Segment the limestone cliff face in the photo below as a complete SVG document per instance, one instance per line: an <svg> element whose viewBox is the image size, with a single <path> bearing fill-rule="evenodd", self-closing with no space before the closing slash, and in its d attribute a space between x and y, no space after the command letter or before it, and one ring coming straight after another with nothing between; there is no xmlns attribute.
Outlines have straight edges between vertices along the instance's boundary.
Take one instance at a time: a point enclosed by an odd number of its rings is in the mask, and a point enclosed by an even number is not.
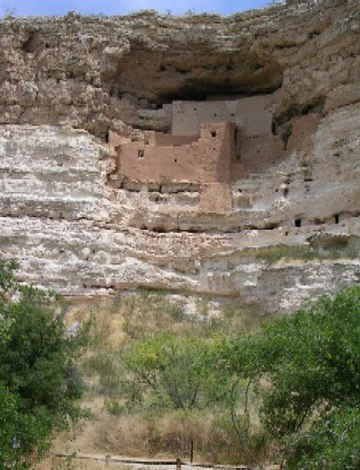
<svg viewBox="0 0 360 470"><path fill-rule="evenodd" d="M360 281L360 14L357 1L334 1L328 8L304 5L284 6L222 18L211 14L178 19L149 12L123 17L83 17L73 13L61 18L4 19L0 24L0 253L21 261L21 279L74 296L102 295L141 286L236 297L249 304L259 304L267 310L288 310L301 304L309 295L336 291L340 286ZM220 132L223 121L233 121L234 139ZM185 124L199 121L197 129L186 131ZM187 114L181 122L181 112L191 108L195 118ZM210 110L212 124L200 123ZM158 162L156 172L144 155ZM146 161L151 170L140 175Z"/></svg>

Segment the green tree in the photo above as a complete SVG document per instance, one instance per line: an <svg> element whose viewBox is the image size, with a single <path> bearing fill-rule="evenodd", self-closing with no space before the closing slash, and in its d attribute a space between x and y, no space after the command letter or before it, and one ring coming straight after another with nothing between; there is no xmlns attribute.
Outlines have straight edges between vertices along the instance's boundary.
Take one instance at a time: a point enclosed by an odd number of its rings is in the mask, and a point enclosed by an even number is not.
<svg viewBox="0 0 360 470"><path fill-rule="evenodd" d="M64 426L67 422L80 416L81 411L76 402L81 395L82 385L75 363L84 342L84 333L74 335L67 333L63 320L64 311L55 295L32 287L18 285L12 274L15 267L14 263L0 260L0 393L2 406L0 410L0 468L22 468L26 465L22 458L34 450L40 452L44 450L53 431Z"/></svg>
<svg viewBox="0 0 360 470"><path fill-rule="evenodd" d="M335 426L344 426L347 418L358 419L358 415L354 416L353 412L360 404L360 286L354 286L340 292L334 299L324 296L308 308L283 317L265 328L262 334L245 339L239 338L225 345L224 352L229 367L239 375L258 383L262 393L262 411L263 421L267 429L275 436L282 439L286 449L285 453L288 463L288 468L338 468L329 466L321 466L322 459L326 457L320 452L329 448L327 438L312 450L317 457L317 464L302 466L297 464L292 456L293 451L301 461L301 448L305 453L306 446L300 443L311 442L312 436L321 434L320 430L324 430L328 421ZM351 439L356 441L357 449L360 449L359 434L354 433ZM345 456L339 454L347 447L338 445L339 463ZM295 435L298 445L293 446Z"/></svg>
<svg viewBox="0 0 360 470"><path fill-rule="evenodd" d="M123 355L124 372L126 395L134 402L144 404L145 399L150 406L166 407L184 410L203 409L224 399L229 390L229 378L225 371L221 372L216 366L214 343L210 340L196 337L175 337L169 334L158 334L152 338L137 342Z"/></svg>
<svg viewBox="0 0 360 470"><path fill-rule="evenodd" d="M19 397L2 384L0 384L0 401L1 405L0 418L0 467L3 469L25 469L29 465L21 458L36 448L40 453L47 448L47 440L51 426L51 419L46 412L46 409L42 409L32 414L22 411L19 405Z"/></svg>
<svg viewBox="0 0 360 470"><path fill-rule="evenodd" d="M325 415L319 420L309 429L299 434L292 440L286 453L287 468L320 470L324 469L339 470L356 470L360 468L360 408L348 407L344 406L334 410Z"/></svg>

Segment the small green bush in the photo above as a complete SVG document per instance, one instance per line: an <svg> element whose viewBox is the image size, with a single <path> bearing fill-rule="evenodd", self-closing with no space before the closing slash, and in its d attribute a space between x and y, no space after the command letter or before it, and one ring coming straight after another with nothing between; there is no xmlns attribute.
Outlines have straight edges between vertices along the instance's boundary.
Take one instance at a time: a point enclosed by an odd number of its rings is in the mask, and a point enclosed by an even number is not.
<svg viewBox="0 0 360 470"><path fill-rule="evenodd" d="M318 422L307 431L297 436L291 443L286 451L285 455L287 463L286 468L294 470L321 470L325 469L338 470L356 470L360 468L360 409L357 407L343 407L336 411L332 411L325 415L322 420Z"/></svg>

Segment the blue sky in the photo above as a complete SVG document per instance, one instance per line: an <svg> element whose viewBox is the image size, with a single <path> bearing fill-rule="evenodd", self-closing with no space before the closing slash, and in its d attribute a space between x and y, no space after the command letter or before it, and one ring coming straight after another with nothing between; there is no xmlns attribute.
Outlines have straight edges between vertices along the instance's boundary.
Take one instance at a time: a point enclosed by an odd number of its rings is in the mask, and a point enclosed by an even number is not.
<svg viewBox="0 0 360 470"><path fill-rule="evenodd" d="M168 9L174 14L182 14L189 10L196 12L215 12L226 15L245 10L264 7L270 4L272 0L177 0L179 1L169 0L162 1L154 0L0 0L0 15L8 14L12 12L18 16L29 15L61 15L65 14L70 10L74 10L84 14L95 14L100 13L112 15L121 14L147 9L152 9L165 13Z"/></svg>

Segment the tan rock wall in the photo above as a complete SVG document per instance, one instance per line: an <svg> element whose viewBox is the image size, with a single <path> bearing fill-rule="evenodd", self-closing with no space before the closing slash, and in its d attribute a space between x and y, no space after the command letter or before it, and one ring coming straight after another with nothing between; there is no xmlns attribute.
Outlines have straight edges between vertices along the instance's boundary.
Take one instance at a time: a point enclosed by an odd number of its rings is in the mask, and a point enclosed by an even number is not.
<svg viewBox="0 0 360 470"><path fill-rule="evenodd" d="M321 121L314 136L314 145L304 167L299 166L296 152L256 179L241 179L230 187L219 183L203 183L202 198L195 204L202 207L192 213L191 192L177 193L135 192L120 190L115 193L105 184L108 167L103 148L86 132L61 127L1 126L0 133L1 194L0 199L0 249L5 256L17 259L21 264L20 278L43 286L55 288L66 295L100 295L138 286L161 287L220 295L240 296L244 302L257 302L267 309L290 309L299 304L309 295L335 290L346 283L357 281L360 270L358 258L328 261L285 259L279 264L269 265L263 260L246 254L248 248L264 248L276 245L306 245L308 238L325 232L340 235L359 234L359 159L360 131L356 119L360 109L359 105L340 109ZM242 210L235 205L235 193L242 198ZM300 228L295 227L294 219L301 216L303 224ZM289 192L284 197L281 188L285 183ZM305 181L310 170L313 182ZM334 220L334 213L340 214L339 223ZM265 227L279 226L270 230Z"/></svg>
<svg viewBox="0 0 360 470"><path fill-rule="evenodd" d="M357 253L307 260L295 255L300 247L310 247L313 239L329 236L340 242L359 235L360 167L360 109L358 88L360 68L360 14L357 0L329 3L326 8L314 5L282 6L225 18L203 15L183 19L146 13L123 18L82 17L73 13L63 18L1 19L0 25L0 254L20 261L19 279L75 296L106 295L140 286L236 297L249 304L257 303L266 310L292 310L310 296L336 291L343 285L359 282L360 265ZM133 179L123 180L121 189L111 184L118 171L113 146L154 151L155 169L139 164L137 152L131 154L128 172ZM197 134L202 118L209 122L201 136L174 137L152 134L148 131L170 132L173 101L186 101L190 113L176 118L186 133ZM211 130L224 135L232 129L215 122L234 119L240 126L240 138L213 142ZM275 263L268 262L261 249L290 247L289 254ZM173 159L177 151L185 166L178 172ZM182 152L196 147L198 166L194 166L194 155ZM286 155L281 153L288 137ZM148 177L167 180L149 182Z"/></svg>
<svg viewBox="0 0 360 470"><path fill-rule="evenodd" d="M211 182L207 182L201 184L201 190L199 202L199 212L206 214L228 214L232 209L232 197L230 188L229 184L223 183Z"/></svg>
<svg viewBox="0 0 360 470"><path fill-rule="evenodd" d="M281 5L276 7L223 18L210 15L202 15L185 18L157 15L151 12L123 17L83 17L74 13L60 18L8 18L0 21L0 123L17 123L67 125L85 129L104 138L110 128L116 130L124 123L140 128L168 131L172 123L168 106L158 110L158 105L178 99L205 99L207 95L230 95L237 96L263 94L282 89L276 113L280 123L314 106L323 107L326 113L340 106L358 102L360 39L358 0L349 0L345 2L331 2L325 8L320 4L302 4L301 8Z"/></svg>

